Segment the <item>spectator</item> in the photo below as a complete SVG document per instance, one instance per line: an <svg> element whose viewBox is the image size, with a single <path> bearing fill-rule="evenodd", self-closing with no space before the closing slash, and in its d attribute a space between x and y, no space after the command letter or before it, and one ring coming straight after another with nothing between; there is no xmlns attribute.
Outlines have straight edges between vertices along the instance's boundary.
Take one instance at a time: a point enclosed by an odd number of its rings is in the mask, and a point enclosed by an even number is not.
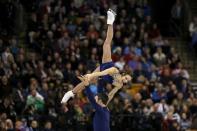
<svg viewBox="0 0 197 131"><path fill-rule="evenodd" d="M148 89L146 85L144 85L140 91L139 91L142 97L142 100L146 100L150 98L150 95Z"/></svg>
<svg viewBox="0 0 197 131"><path fill-rule="evenodd" d="M52 128L52 123L49 121L48 120L45 124L44 131L54 131Z"/></svg>
<svg viewBox="0 0 197 131"><path fill-rule="evenodd" d="M20 121L16 121L15 124L15 130L18 131L22 131L23 129L22 122Z"/></svg>
<svg viewBox="0 0 197 131"><path fill-rule="evenodd" d="M12 121L9 119L7 119L5 125L6 123L6 125L5 129L6 127L6 131L14 131L14 127Z"/></svg>
<svg viewBox="0 0 197 131"><path fill-rule="evenodd" d="M158 38L159 36L160 38L160 30L158 28L156 23L154 23L151 30L149 32L149 38L154 39Z"/></svg>
<svg viewBox="0 0 197 131"><path fill-rule="evenodd" d="M185 130L189 128L191 124L189 120L187 115L184 113L182 113L181 118L181 125L180 123L181 127L181 130Z"/></svg>
<svg viewBox="0 0 197 131"><path fill-rule="evenodd" d="M115 66L119 68L119 69L121 72L124 68L125 62L123 57L121 57L119 61L115 62Z"/></svg>
<svg viewBox="0 0 197 131"><path fill-rule="evenodd" d="M38 124L36 120L33 120L31 123L31 125L29 129L31 131L39 131Z"/></svg>
<svg viewBox="0 0 197 131"><path fill-rule="evenodd" d="M176 0L176 2L173 6L171 12L172 17L174 21L177 25L178 26L180 26L182 17L183 17L183 9L182 4L180 0Z"/></svg>
<svg viewBox="0 0 197 131"><path fill-rule="evenodd" d="M192 44L191 46L195 48L195 49L197 53L197 43L196 45L197 41L197 25L196 27L197 23L197 17L194 17L192 22L190 23L189 28L190 35L192 39L191 45Z"/></svg>
<svg viewBox="0 0 197 131"><path fill-rule="evenodd" d="M196 116L194 116L192 120L192 124L190 129L192 130L196 130L197 129L196 124L197 123Z"/></svg>
<svg viewBox="0 0 197 131"><path fill-rule="evenodd" d="M29 106L33 106L34 107L36 111L43 111L44 109L44 100L43 96L40 95L36 90L37 89L32 89L31 92L32 93L28 95L27 100L27 104L26 102L27 108Z"/></svg>

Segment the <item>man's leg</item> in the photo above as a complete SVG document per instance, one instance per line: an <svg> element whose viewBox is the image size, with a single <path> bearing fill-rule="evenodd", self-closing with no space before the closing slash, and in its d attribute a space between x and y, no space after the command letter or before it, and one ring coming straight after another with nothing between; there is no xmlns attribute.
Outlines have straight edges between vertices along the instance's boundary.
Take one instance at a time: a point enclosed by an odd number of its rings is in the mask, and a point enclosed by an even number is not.
<svg viewBox="0 0 197 131"><path fill-rule="evenodd" d="M113 35L113 24L115 19L115 15L116 15L112 10L108 10L107 13L107 25L108 23L107 35L105 41L103 45L103 50L102 63L112 62L110 61L112 61L111 54L111 46Z"/></svg>

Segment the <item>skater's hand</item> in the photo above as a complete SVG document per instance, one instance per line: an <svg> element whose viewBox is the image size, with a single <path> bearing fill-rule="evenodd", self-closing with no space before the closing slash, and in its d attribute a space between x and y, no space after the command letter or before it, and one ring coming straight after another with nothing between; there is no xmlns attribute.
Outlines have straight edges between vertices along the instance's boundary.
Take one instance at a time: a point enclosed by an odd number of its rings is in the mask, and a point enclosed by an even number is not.
<svg viewBox="0 0 197 131"><path fill-rule="evenodd" d="M92 80L92 75L91 74L87 74L84 76L85 78L86 79L89 81Z"/></svg>
<svg viewBox="0 0 197 131"><path fill-rule="evenodd" d="M80 81L83 82L85 86L88 86L89 84L89 79L88 81L87 77L83 76L78 76L78 79L82 80Z"/></svg>
<svg viewBox="0 0 197 131"><path fill-rule="evenodd" d="M65 102L62 106L63 112L68 112L68 108L66 103Z"/></svg>

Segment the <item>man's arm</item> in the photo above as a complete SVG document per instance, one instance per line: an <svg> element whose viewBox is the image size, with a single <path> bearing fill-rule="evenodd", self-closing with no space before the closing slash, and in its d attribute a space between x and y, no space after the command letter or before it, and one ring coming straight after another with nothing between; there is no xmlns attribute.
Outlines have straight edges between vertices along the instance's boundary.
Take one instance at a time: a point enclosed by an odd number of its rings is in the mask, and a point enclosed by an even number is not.
<svg viewBox="0 0 197 131"><path fill-rule="evenodd" d="M101 110L101 106L100 106L97 104L93 94L90 89L90 88L86 86L89 86L89 82L87 78L82 76L77 78L80 79L82 82L85 89L86 87L85 91L88 98L90 102L94 109L98 111Z"/></svg>
<svg viewBox="0 0 197 131"><path fill-rule="evenodd" d="M101 106L100 106L97 104L93 94L92 93L89 87L88 86L85 90L86 94L88 98L88 99L95 110L99 111L100 109L101 111Z"/></svg>

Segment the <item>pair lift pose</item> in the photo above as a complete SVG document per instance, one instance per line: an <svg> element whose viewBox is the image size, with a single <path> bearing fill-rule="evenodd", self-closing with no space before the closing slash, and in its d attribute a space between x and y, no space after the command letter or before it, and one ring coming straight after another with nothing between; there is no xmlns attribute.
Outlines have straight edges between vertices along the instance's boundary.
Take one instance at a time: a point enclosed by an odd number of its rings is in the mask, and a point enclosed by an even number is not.
<svg viewBox="0 0 197 131"><path fill-rule="evenodd" d="M71 98L72 98L78 93L85 89L86 93L87 96L91 104L95 110L95 113L93 121L94 131L110 131L110 123L109 125L110 119L110 115L109 111L107 107L108 104L112 99L118 90L122 88L123 84L125 84L131 81L131 76L127 75L121 75L118 69L115 67L111 57L111 46L113 35L113 24L115 20L116 14L113 10L109 9L107 12L107 22L108 26L107 31L107 35L103 45L103 51L102 62L99 67L97 67L93 73L78 77L81 81L75 88L65 93L62 99L61 103L67 103L67 101ZM98 83L97 89L98 87L98 93L95 97L88 86L91 82L91 81L96 79ZM104 86L103 82L111 83L114 87L111 92L107 93Z"/></svg>

